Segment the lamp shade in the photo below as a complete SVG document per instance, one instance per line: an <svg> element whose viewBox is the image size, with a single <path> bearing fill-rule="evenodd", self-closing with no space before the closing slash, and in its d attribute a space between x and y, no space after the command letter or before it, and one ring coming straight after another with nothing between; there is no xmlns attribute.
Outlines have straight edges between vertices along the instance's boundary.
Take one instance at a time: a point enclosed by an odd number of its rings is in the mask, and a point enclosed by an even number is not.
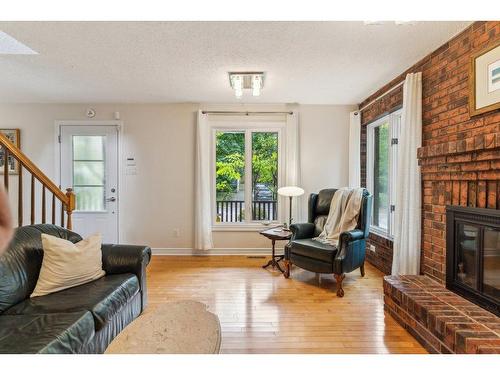
<svg viewBox="0 0 500 375"><path fill-rule="evenodd" d="M278 194L282 196L292 197L296 196L300 196L304 194L304 190L302 188L295 186L285 186L287 187L282 187L277 190Z"/></svg>

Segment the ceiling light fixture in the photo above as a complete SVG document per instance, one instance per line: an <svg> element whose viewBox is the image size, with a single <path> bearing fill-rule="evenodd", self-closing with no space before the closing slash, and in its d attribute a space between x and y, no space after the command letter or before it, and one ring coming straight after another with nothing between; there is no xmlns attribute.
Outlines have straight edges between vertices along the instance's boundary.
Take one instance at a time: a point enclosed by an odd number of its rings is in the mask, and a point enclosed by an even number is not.
<svg viewBox="0 0 500 375"><path fill-rule="evenodd" d="M396 25L401 26L411 26L415 25L416 21L404 21L398 20L400 21L394 21Z"/></svg>
<svg viewBox="0 0 500 375"><path fill-rule="evenodd" d="M253 96L260 96L262 89L264 85L264 72L229 72L229 79L231 88L234 90L236 98L240 99L242 97L244 89L251 89Z"/></svg>
<svg viewBox="0 0 500 375"><path fill-rule="evenodd" d="M253 75L252 80L252 95L255 96L260 96L261 91L262 79L260 75Z"/></svg>
<svg viewBox="0 0 500 375"><path fill-rule="evenodd" d="M363 21L365 26L381 26L389 23L392 21ZM416 24L416 21L404 21L398 20L400 21L393 21L396 25L401 26L412 26Z"/></svg>
<svg viewBox="0 0 500 375"><path fill-rule="evenodd" d="M243 80L242 76L238 75L234 75L232 76L231 77L231 85L235 92L235 96L238 98L241 98L243 94Z"/></svg>

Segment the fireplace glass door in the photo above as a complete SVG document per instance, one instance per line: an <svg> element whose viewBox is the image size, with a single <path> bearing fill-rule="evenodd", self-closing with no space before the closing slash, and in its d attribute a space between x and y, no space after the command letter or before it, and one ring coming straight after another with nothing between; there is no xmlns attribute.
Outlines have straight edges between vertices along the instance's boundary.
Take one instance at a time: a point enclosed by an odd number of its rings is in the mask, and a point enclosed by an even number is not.
<svg viewBox="0 0 500 375"><path fill-rule="evenodd" d="M462 223L458 223L458 232L457 230L458 238L457 244L458 250L457 254L456 275L457 281L471 288L476 289L478 288L477 265L478 251L480 235L480 228L470 224Z"/></svg>
<svg viewBox="0 0 500 375"><path fill-rule="evenodd" d="M482 226L461 222L457 222L457 252L455 274L456 281L487 296L496 300L500 301L500 230L496 228L486 226Z"/></svg>
<svg viewBox="0 0 500 375"><path fill-rule="evenodd" d="M500 302L500 230L489 227L484 227L484 235L483 276L483 293Z"/></svg>
<svg viewBox="0 0 500 375"><path fill-rule="evenodd" d="M446 242L447 246L446 257L446 284L447 288L500 316L500 210L473 207L447 206L446 211L446 233L447 237Z"/></svg>

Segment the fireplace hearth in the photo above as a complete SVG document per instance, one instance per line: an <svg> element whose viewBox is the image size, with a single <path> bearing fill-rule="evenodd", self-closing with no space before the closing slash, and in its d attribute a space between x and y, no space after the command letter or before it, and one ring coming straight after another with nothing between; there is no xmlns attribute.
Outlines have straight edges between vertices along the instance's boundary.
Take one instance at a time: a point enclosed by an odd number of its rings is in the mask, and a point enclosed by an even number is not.
<svg viewBox="0 0 500 375"><path fill-rule="evenodd" d="M451 290L469 300L500 316L500 210L458 206L446 206L446 218L447 222L446 229L447 236L446 241L446 287Z"/></svg>

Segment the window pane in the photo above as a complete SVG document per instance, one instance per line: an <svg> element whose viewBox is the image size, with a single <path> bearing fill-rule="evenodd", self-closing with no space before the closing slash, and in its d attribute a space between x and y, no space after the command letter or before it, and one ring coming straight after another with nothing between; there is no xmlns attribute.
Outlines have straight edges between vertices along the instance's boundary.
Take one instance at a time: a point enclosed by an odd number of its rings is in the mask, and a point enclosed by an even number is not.
<svg viewBox="0 0 500 375"><path fill-rule="evenodd" d="M73 136L73 160L104 160L104 140L105 136Z"/></svg>
<svg viewBox="0 0 500 375"><path fill-rule="evenodd" d="M277 205L276 194L278 186L278 132L253 132L252 138L252 219L269 221L273 220L277 220Z"/></svg>
<svg viewBox="0 0 500 375"><path fill-rule="evenodd" d="M245 198L245 132L232 131L224 132L218 131L216 134L216 222L242 222L245 218L244 204Z"/></svg>
<svg viewBox="0 0 500 375"><path fill-rule="evenodd" d="M73 167L73 171L74 175L73 185L77 186L80 185L104 185L104 162L100 161L74 161Z"/></svg>
<svg viewBox="0 0 500 375"><path fill-rule="evenodd" d="M500 230L492 228L486 227L484 233L484 280L483 289L484 293L494 298L495 300L500 301Z"/></svg>
<svg viewBox="0 0 500 375"><path fill-rule="evenodd" d="M76 211L105 211L104 198L104 187L79 187L74 187L74 192L76 196Z"/></svg>
<svg viewBox="0 0 500 375"><path fill-rule="evenodd" d="M374 179L373 184L374 190L373 194L374 200L374 206L373 225L377 226L384 229L388 229L389 199L389 188L388 184L389 180L389 126L387 122L374 129L374 150L373 154L374 158L373 173Z"/></svg>

